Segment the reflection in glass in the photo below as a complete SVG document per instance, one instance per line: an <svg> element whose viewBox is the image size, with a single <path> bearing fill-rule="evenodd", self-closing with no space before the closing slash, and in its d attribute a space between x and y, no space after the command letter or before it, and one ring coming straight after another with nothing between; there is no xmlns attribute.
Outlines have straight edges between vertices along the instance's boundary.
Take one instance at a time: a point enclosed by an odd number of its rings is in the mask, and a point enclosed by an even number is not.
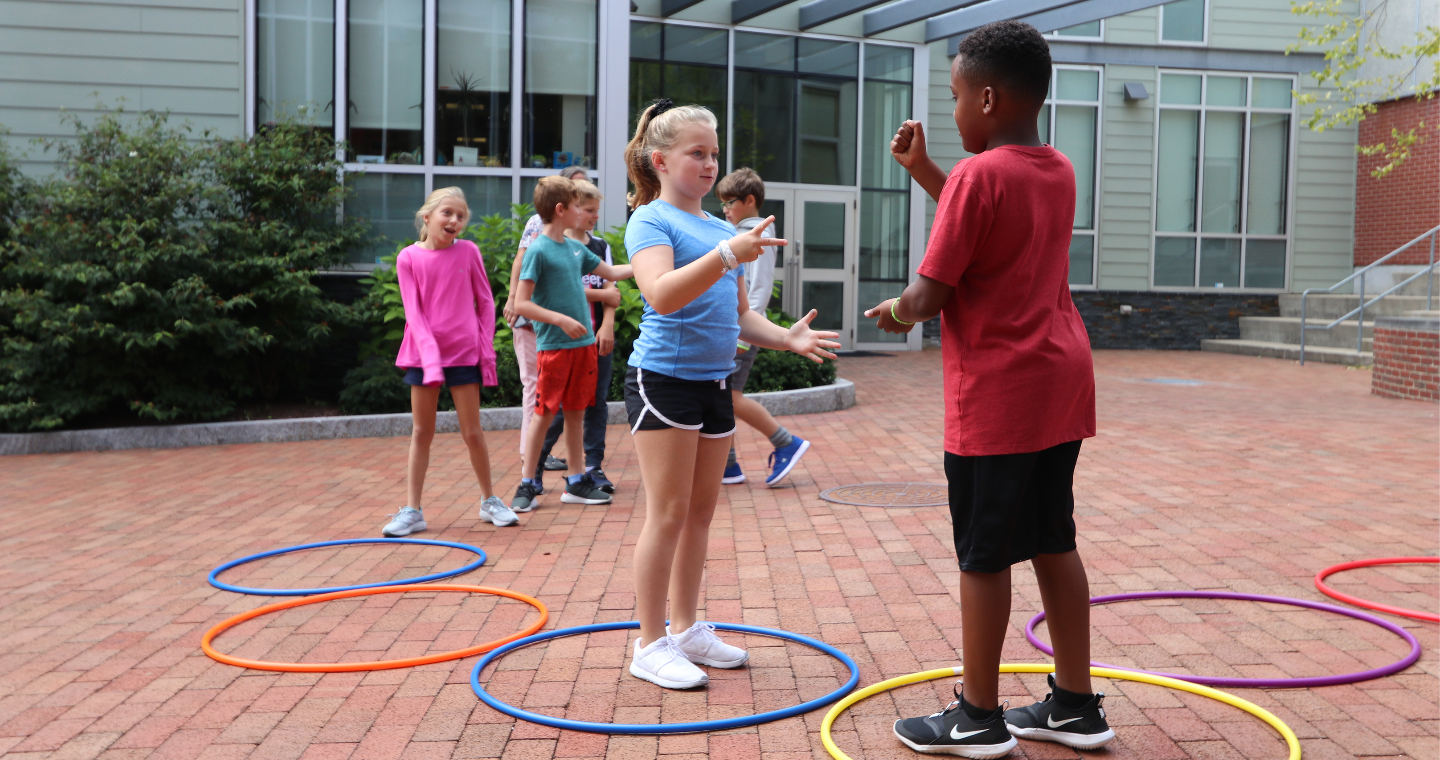
<svg viewBox="0 0 1440 760"><path fill-rule="evenodd" d="M864 131L862 183L863 187L902 189L908 189L910 176L890 155L889 144L899 125L912 116L912 84L870 80L868 76L865 83Z"/></svg>
<svg viewBox="0 0 1440 760"><path fill-rule="evenodd" d="M470 211L470 224L476 224L482 217L494 214L499 214L505 217L510 217L510 202L511 180L508 176L438 175L434 175L434 187L438 189L451 186L458 187L464 192Z"/></svg>
<svg viewBox="0 0 1440 760"><path fill-rule="evenodd" d="M658 23L633 21L630 25L630 55L632 59L638 58L658 60L662 58L662 25Z"/></svg>
<svg viewBox="0 0 1440 760"><path fill-rule="evenodd" d="M766 182L794 182L795 78L766 72L736 69L734 73L734 137L732 163L734 167L748 166L758 172ZM737 65L740 60L737 47Z"/></svg>
<svg viewBox="0 0 1440 760"><path fill-rule="evenodd" d="M795 69L795 38L790 36L735 32L736 66L793 73Z"/></svg>
<svg viewBox="0 0 1440 760"><path fill-rule="evenodd" d="M824 282L808 281L803 284L802 295L801 314L806 314L813 308L819 312L811 324L813 329L838 331L843 328L844 308L844 282Z"/></svg>
<svg viewBox="0 0 1440 760"><path fill-rule="evenodd" d="M1074 168L1076 179L1076 202L1074 224L1075 229L1092 229L1094 225L1094 202L1096 155L1096 128L1097 106L1056 105L1055 145L1070 161Z"/></svg>
<svg viewBox="0 0 1440 760"><path fill-rule="evenodd" d="M1235 238L1225 239L1206 238L1201 240L1201 255L1199 279L1199 287L1238 287L1240 283L1240 259L1241 241Z"/></svg>
<svg viewBox="0 0 1440 760"><path fill-rule="evenodd" d="M439 0L437 8L437 107L435 148L437 165L506 167L510 165L510 61L511 3L507 0Z"/></svg>
<svg viewBox="0 0 1440 760"><path fill-rule="evenodd" d="M596 0L527 0L525 24L525 95L523 168L561 168L572 165L593 166L598 8Z"/></svg>
<svg viewBox="0 0 1440 760"><path fill-rule="evenodd" d="M725 66L728 59L728 34L726 30L703 27L695 27L676 25L666 25L664 36L664 60L672 62L707 64ZM672 98L678 103L686 102Z"/></svg>
<svg viewBox="0 0 1440 760"><path fill-rule="evenodd" d="M697 104L709 108L717 119L717 135L720 139L723 155L726 130L726 62L726 34L723 30L632 22L631 29L632 57L630 71L630 113L629 134L633 134L636 118L645 105L660 97L668 97L679 104ZM665 63L637 60L636 44L646 56L661 56L662 36L666 59Z"/></svg>
<svg viewBox="0 0 1440 760"><path fill-rule="evenodd" d="M1037 119L1041 143L1050 144L1050 131L1049 127L1050 113L1050 104L1042 106Z"/></svg>
<svg viewBox="0 0 1440 760"><path fill-rule="evenodd" d="M1056 73L1056 99L1067 100L1096 101L1099 97L1099 72L1094 70L1059 69Z"/></svg>
<svg viewBox="0 0 1440 760"><path fill-rule="evenodd" d="M258 124L274 123L281 115L293 115L321 127L332 127L334 115L334 0L259 0L256 12L256 116Z"/></svg>
<svg viewBox="0 0 1440 760"><path fill-rule="evenodd" d="M1253 80L1252 105L1257 108L1276 108L1287 109L1291 108L1292 84L1290 80L1258 78Z"/></svg>
<svg viewBox="0 0 1440 760"><path fill-rule="evenodd" d="M799 136L799 181L803 183L853 185L855 181L856 98L857 86L855 82L824 79L800 79Z"/></svg>
<svg viewBox="0 0 1440 760"><path fill-rule="evenodd" d="M1083 37L1097 38L1101 36L1101 20L1094 21L1065 28L1053 33L1058 36Z"/></svg>
<svg viewBox="0 0 1440 760"><path fill-rule="evenodd" d="M1202 86L1202 78L1197 75L1161 74L1160 100L1162 104L1189 105L1199 105Z"/></svg>
<svg viewBox="0 0 1440 760"><path fill-rule="evenodd" d="M1155 264L1154 277L1154 285L1161 287L1195 287L1195 238L1156 238L1154 260Z"/></svg>
<svg viewBox="0 0 1440 760"><path fill-rule="evenodd" d="M344 181L354 191L345 204L346 217L366 219L370 224L372 231L381 237L369 245L352 252L350 263L373 264L381 257L395 253L397 245L415 240L414 212L424 202L424 176L419 174L347 173Z"/></svg>
<svg viewBox="0 0 1440 760"><path fill-rule="evenodd" d="M1251 115L1251 150L1249 172L1247 231L1253 234L1284 234L1286 230L1286 208L1287 164L1290 128L1289 114L1255 113Z"/></svg>
<svg viewBox="0 0 1440 760"><path fill-rule="evenodd" d="M798 42L797 71L803 74L815 74L851 78L855 78L858 73L858 43L840 42L807 38L799 38Z"/></svg>
<svg viewBox="0 0 1440 760"><path fill-rule="evenodd" d="M1069 284L1087 286L1094 284L1094 245L1095 239L1093 235L1076 234L1072 236L1069 252Z"/></svg>
<svg viewBox="0 0 1440 760"><path fill-rule="evenodd" d="M914 53L909 48L898 48L872 44L867 44L865 48L865 79L870 80L880 80L908 83L912 81L912 73Z"/></svg>
<svg viewBox="0 0 1440 760"><path fill-rule="evenodd" d="M1246 90L1247 80L1243 77L1212 76L1208 77L1205 100L1207 105L1227 107L1244 107L1246 103Z"/></svg>
<svg viewBox="0 0 1440 760"><path fill-rule="evenodd" d="M1161 39L1170 42L1204 42L1205 0L1176 0L1162 6L1162 28Z"/></svg>
<svg viewBox="0 0 1440 760"><path fill-rule="evenodd" d="M808 201L804 205L804 239L803 266L807 268L842 269L845 265L844 249L846 226L845 221L846 207L844 203Z"/></svg>
<svg viewBox="0 0 1440 760"><path fill-rule="evenodd" d="M1240 231L1240 208L1244 131L1244 114L1236 112L1222 112L1211 111L1206 114L1204 157L1204 172L1201 215L1201 232L1236 233Z"/></svg>
<svg viewBox="0 0 1440 760"><path fill-rule="evenodd" d="M860 280L857 290L856 342L881 343L904 343L908 337L904 334L895 334L883 331L878 328L875 319L865 317L864 312L887 299L899 297L903 292L907 282Z"/></svg>
<svg viewBox="0 0 1440 760"><path fill-rule="evenodd" d="M1251 240L1246 241L1245 271L1244 276L1244 288L1284 288L1285 268L1286 242L1282 240Z"/></svg>
<svg viewBox="0 0 1440 760"><path fill-rule="evenodd" d="M351 0L349 7L349 137L353 159L361 163L421 164L422 124L423 0Z"/></svg>
<svg viewBox="0 0 1440 760"><path fill-rule="evenodd" d="M907 283L909 270L909 222L910 200L908 191L889 191L865 190L860 195L860 238L858 268L858 308L861 312L885 299L898 296ZM872 321L857 317L857 340L867 342L904 342L905 336L880 332Z"/></svg>
<svg viewBox="0 0 1440 760"><path fill-rule="evenodd" d="M1198 176L1198 153L1199 111L1161 110L1160 114L1157 176L1162 179L1157 185L1157 205L1156 230L1161 231L1193 232L1195 228L1196 189Z"/></svg>

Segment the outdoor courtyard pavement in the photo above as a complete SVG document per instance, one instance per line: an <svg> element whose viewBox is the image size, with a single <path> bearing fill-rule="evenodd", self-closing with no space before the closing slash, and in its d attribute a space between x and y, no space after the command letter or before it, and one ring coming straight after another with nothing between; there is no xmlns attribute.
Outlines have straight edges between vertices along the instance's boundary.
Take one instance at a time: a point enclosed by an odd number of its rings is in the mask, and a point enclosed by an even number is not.
<svg viewBox="0 0 1440 760"><path fill-rule="evenodd" d="M7 528L0 544L0 750L4 760L144 760L527 758L826 758L818 733L824 710L758 727L710 734L610 737L520 723L479 703L467 682L476 657L409 669L319 675L248 670L214 662L200 651L201 635L223 619L274 600L216 590L204 581L211 567L245 554L312 541L377 535L386 514L403 506L406 439L391 438L0 458ZM1355 558L1437 554L1437 405L1371 397L1369 371L1218 354L1098 351L1099 436L1084 443L1076 483L1079 544L1095 595L1140 590L1229 590L1326 601L1311 584L1317 569ZM961 631L950 522L946 508L866 508L826 503L818 493L833 486L875 482L943 482L939 352L841 361L841 373L858 385L858 404L849 411L781 419L815 446L782 489L762 486L766 441L743 427L738 440L750 483L725 488L714 525L703 606L708 619L780 628L824 640L860 662L862 687L896 675L956 664ZM485 567L450 582L500 587L535 595L550 607L549 629L633 618L631 555L644 515L636 460L626 429L613 425L605 470L620 486L613 506L564 506L552 490L516 529L476 520L479 493L458 435L437 437L427 495L428 537L477 545L490 555ZM1408 651L1403 641L1372 625L1332 614L1268 604L1166 599L1096 607L1094 645L1098 660L1159 670L1268 678L1344 673L1394 662ZM752 636L749 669L713 672L708 691L665 693L626 674L627 631L538 644L505 657L482 677L496 696L534 711L598 721L680 722L750 714L817 697L844 683L844 667L813 649ZM249 658L313 662L388 659L458 649L509 635L537 618L532 607L493 596L429 592L379 595L302 607L244 623L217 638L217 649ZM1440 756L1436 624L1391 617L1418 636L1425 650L1420 662L1397 675L1352 685L1300 690L1235 690L1285 720L1301 738L1306 758ZM1119 739L1099 753L1022 740L1014 758L1285 758L1285 745L1271 729L1245 712L1197 696L1128 681L1096 681ZM304 588L411 577L468 562L460 550L356 545L287 555L233 569L223 579L244 585ZM937 711L949 699L951 679L908 687L863 701L836 722L835 741L855 759L914 758L890 733L895 718ZM1331 578L1336 587L1367 598L1435 612L1440 569L1431 565L1355 571ZM1033 573L1018 566L1006 662L1046 662L1023 638L1022 625L1041 607ZM490 432L497 487L508 497L517 481L517 434ZM1015 705L1044 694L1044 676L1003 676L1002 693Z"/></svg>

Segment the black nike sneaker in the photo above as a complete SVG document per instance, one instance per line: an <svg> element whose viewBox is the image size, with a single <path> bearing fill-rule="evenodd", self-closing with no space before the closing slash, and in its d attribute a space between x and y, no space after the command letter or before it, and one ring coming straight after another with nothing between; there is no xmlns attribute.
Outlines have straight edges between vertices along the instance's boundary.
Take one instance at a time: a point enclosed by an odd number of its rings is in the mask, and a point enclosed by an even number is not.
<svg viewBox="0 0 1440 760"><path fill-rule="evenodd" d="M997 708L991 716L981 721L971 719L961 704L960 687L958 682L955 687L956 699L940 712L927 716L897 720L893 729L896 737L913 750L923 753L948 754L978 760L989 760L1002 757L1018 745L1007 729L1002 708Z"/></svg>
<svg viewBox="0 0 1440 760"><path fill-rule="evenodd" d="M1097 749L1113 739L1115 734L1108 725L1102 705L1104 694L1099 692L1079 710L1071 710L1054 698L1055 683L1054 676L1050 675L1047 680L1051 691L1044 700L1022 708L1011 709L1004 712L1004 720L1013 735L1026 739L1056 742L1080 750Z"/></svg>

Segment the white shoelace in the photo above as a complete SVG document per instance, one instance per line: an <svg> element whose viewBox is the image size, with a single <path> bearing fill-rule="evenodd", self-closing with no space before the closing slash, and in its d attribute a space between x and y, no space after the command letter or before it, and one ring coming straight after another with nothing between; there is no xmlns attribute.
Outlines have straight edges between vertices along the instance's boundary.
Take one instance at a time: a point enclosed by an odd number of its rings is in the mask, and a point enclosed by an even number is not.
<svg viewBox="0 0 1440 760"><path fill-rule="evenodd" d="M666 636L657 640L662 642L656 654L668 655L669 659L682 661L688 664L690 660L673 636ZM658 673L659 668L669 663L665 662L655 669Z"/></svg>

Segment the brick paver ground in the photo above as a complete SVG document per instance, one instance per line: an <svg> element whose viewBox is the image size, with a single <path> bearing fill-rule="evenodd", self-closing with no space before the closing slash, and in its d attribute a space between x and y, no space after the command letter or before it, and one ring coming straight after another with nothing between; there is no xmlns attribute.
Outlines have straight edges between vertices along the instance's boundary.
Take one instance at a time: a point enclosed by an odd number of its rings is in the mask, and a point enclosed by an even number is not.
<svg viewBox="0 0 1440 760"><path fill-rule="evenodd" d="M220 620L270 600L217 591L204 583L207 570L228 558L303 542L372 535L403 501L404 439L353 440L0 459L7 528L0 546L0 754L7 760L190 760L528 758L825 758L817 733L823 711L746 730L672 737L609 737L520 724L478 703L467 683L474 658L412 669L323 675L255 672L213 662L199 651L200 635ZM1319 568L1353 558L1437 553L1437 406L1370 396L1368 372L1216 354L1098 352L1100 437L1085 443L1076 482L1081 546L1095 594L1137 590L1219 589L1321 599L1310 579ZM862 684L956 662L961 620L948 514L944 508L885 509L832 505L817 498L827 486L879 481L942 481L939 353L843 360L842 373L858 383L859 405L845 412L783 420L817 445L784 488L728 486L716 517L704 604L708 618L789 629L839 646L862 664ZM550 607L550 628L632 618L630 554L644 515L633 448L617 425L606 470L621 486L612 507L565 506L552 494L516 528L497 529L475 518L478 497L458 435L436 441L425 536L481 545L491 561L455 582L506 587L538 596ZM1095 650L1106 661L1174 671L1268 677L1337 673L1389 663L1405 653L1403 641L1352 619L1278 606L1206 601L1163 601L1096 608ZM497 695L537 711L601 721L688 721L776 708L835 689L845 675L836 662L807 648L752 636L750 669L715 673L708 692L666 693L623 674L628 638L623 632L566 639L509 655L486 678ZM300 608L247 623L220 637L220 649L255 658L320 661L392 658L462 648L516 631L537 613L510 599L436 592L382 595ZM1322 689L1237 691L1282 717L1302 739L1306 758L1440 756L1436 625L1396 618L1426 646L1420 663L1388 679ZM1119 739L1103 756L1118 758L1282 758L1284 746L1269 728L1236 709L1184 693L1118 681L1101 683ZM413 576L468 561L462 551L370 546L289 555L231 571L231 582L306 587ZM948 681L898 690L857 705L836 724L837 742L856 758L914 758L889 733L895 717L933 711L948 697ZM1436 611L1440 568L1416 566L1335 575L1335 586L1373 599ZM1020 628L1040 605L1032 573L1020 568L1005 659L1013 663L1045 660L1024 641ZM497 480L509 492L518 472L515 432L491 433ZM1044 691L1043 676L1006 676L1001 689L1015 702ZM740 436L742 462L758 481L765 442L747 428ZM1015 757L1076 758L1066 748L1022 741Z"/></svg>

